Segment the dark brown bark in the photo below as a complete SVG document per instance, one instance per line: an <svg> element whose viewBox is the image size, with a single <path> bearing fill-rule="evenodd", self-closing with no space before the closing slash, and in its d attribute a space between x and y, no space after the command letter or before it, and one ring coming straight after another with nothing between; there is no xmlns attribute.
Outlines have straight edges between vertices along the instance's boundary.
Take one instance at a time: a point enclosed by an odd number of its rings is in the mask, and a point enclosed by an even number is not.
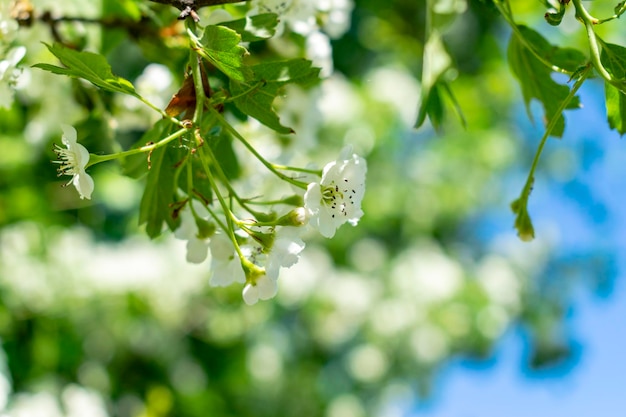
<svg viewBox="0 0 626 417"><path fill-rule="evenodd" d="M199 19L196 10L202 7L209 6L247 1L250 0L149 0L154 2L164 4L168 4L173 6L182 11L181 12L178 18L182 20L190 16L196 21L200 20Z"/></svg>

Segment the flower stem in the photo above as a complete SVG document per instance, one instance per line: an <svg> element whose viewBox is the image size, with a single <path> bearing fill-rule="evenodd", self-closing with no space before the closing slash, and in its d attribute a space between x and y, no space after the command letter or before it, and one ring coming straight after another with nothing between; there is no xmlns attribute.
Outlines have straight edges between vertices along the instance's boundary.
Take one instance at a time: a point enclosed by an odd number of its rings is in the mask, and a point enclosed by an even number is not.
<svg viewBox="0 0 626 417"><path fill-rule="evenodd" d="M189 64L191 68L195 91L196 101L196 105L193 118L193 123L197 126L200 124L202 117L206 101L206 96L205 94L200 65L200 57L197 51L197 36L195 35L196 27L196 23L191 19L186 19L187 31L190 38L190 60Z"/></svg>
<svg viewBox="0 0 626 417"><path fill-rule="evenodd" d="M160 114L164 118L170 121L176 125L180 127L184 127L184 123L180 120L170 116L163 110L159 108L153 104L141 95L136 95L135 97L143 103Z"/></svg>
<svg viewBox="0 0 626 417"><path fill-rule="evenodd" d="M272 164L273 167L278 170L286 170L303 173L316 175L321 177L322 175L322 170L316 169L310 169L298 167L289 166L274 164Z"/></svg>
<svg viewBox="0 0 626 417"><path fill-rule="evenodd" d="M278 177L283 180L292 184L293 185L303 189L307 189L307 184L301 181L296 180L280 172L275 166L260 155L252 145L234 128L232 126L217 110L211 106L208 108L222 126L223 126L249 150L265 167Z"/></svg>
<svg viewBox="0 0 626 417"><path fill-rule="evenodd" d="M86 168L99 163L133 155L143 153L150 152L166 145L173 140L187 133L188 129L182 128L158 142L121 152L111 154L103 155L90 154L89 162L87 163Z"/></svg>
<svg viewBox="0 0 626 417"><path fill-rule="evenodd" d="M570 101L574 98L577 92L589 75L592 66L589 63L582 72L567 96L561 103L551 118L541 139L536 152L525 184L520 195L519 201L525 206L530 194L534 180L534 174L538 164L539 160L548 138L553 130Z"/></svg>
<svg viewBox="0 0 626 417"><path fill-rule="evenodd" d="M245 258L241 250L234 234L233 222L238 222L238 219L233 214L221 193L213 175L207 162L207 154L208 150L203 146L203 140L196 130L195 137L201 163L211 187L213 190L224 213L226 221L226 226L221 222L213 211L209 209L210 213L222 228L232 242L239 257L242 262ZM189 64L191 68L195 91L196 99L196 105L193 118L193 123L196 127L200 125L207 99L205 94L200 65L200 54L198 53L199 43L196 33L196 23L191 19L186 19L187 34L190 40L190 59ZM208 107L212 110L212 105Z"/></svg>
<svg viewBox="0 0 626 417"><path fill-rule="evenodd" d="M206 154L210 157L213 166L222 183L226 188L231 196L239 203L241 207L256 217L258 214L257 212L249 208L247 204L237 193L230 183L217 159L210 146L207 146L205 150ZM199 136L199 131L196 129L197 142L200 143L204 140ZM238 220L235 222L239 224Z"/></svg>
<svg viewBox="0 0 626 417"><path fill-rule="evenodd" d="M626 12L626 2L621 2L619 6L615 8L615 14L607 18L601 19L598 20L597 23L600 24L619 18Z"/></svg>
<svg viewBox="0 0 626 417"><path fill-rule="evenodd" d="M207 158L205 154L206 148L198 146L198 150L200 154L200 160L209 182L213 190L224 213L226 221L226 225L225 225L218 221L224 231L229 237L233 244L241 260L245 258L241 251L241 250L234 234L234 230L233 223L238 223L239 221L232 212L221 193L213 175L207 163Z"/></svg>

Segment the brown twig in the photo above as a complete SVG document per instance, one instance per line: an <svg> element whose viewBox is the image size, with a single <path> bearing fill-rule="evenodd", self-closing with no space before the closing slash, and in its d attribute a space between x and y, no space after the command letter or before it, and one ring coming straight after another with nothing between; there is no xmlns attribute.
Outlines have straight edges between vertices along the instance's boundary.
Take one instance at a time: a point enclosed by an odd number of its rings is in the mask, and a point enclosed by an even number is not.
<svg viewBox="0 0 626 417"><path fill-rule="evenodd" d="M199 8L207 6L212 6L231 3L236 3L250 0L149 0L161 4L167 4L177 8L177 9L181 10L178 19L183 20L189 16L191 16L194 21L198 22L199 18L196 12Z"/></svg>

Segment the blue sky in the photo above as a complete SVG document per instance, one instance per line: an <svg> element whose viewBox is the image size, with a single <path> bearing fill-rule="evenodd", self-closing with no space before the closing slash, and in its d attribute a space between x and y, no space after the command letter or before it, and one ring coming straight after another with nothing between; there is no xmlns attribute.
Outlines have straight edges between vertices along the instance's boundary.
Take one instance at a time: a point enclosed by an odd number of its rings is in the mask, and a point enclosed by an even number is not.
<svg viewBox="0 0 626 417"><path fill-rule="evenodd" d="M607 127L601 83L590 83L580 91L585 108L568 113L566 134L561 141L550 139L537 174L537 179L529 208L539 236L550 229L557 234L554 256L562 262L581 261L582 268L576 270L580 278L574 286L567 326L577 343L577 352L570 365L539 372L528 371L524 366L527 343L520 329L511 329L499 344L491 361L480 363L455 361L438 378L434 397L412 412L412 416L463 417L586 417L590 416L619 417L626 415L626 284L624 280L626 267L626 142ZM550 156L564 151L574 154L572 176L556 178L548 163ZM520 123L526 134L530 146L534 146L541 135L541 126L531 126L520 108ZM584 267L585 263L598 254L609 267L597 269ZM608 291L597 291L595 285L600 281L608 282ZM535 120L542 120L539 113Z"/></svg>
<svg viewBox="0 0 626 417"><path fill-rule="evenodd" d="M601 300L590 294L580 295L574 304L574 312L569 319L581 344L581 351L576 363L567 373L557 372L542 372L530 375L523 368L524 340L518 332L512 331L503 339L495 353L496 361L484 366L459 362L449 367L440 377L436 394L427 404L414 412L413 416L466 417L561 417L587 417L591 416L614 417L624 417L626 410L626 334L624 323L626 316L626 286L619 285L609 300Z"/></svg>

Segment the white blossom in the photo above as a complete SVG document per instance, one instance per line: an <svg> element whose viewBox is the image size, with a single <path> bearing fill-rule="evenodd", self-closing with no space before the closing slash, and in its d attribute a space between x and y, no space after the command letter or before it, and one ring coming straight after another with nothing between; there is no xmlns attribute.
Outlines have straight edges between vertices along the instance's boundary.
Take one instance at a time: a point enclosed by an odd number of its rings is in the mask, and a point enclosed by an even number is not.
<svg viewBox="0 0 626 417"><path fill-rule="evenodd" d="M69 125L62 125L63 134L62 141L67 148L66 149L56 145L55 150L60 160L54 162L60 164L58 171L59 175L71 175L72 177L66 185L73 184L79 194L81 199L90 199L94 188L94 182L90 175L85 172L85 168L89 160L89 153L85 147L77 142L77 134L75 128Z"/></svg>
<svg viewBox="0 0 626 417"><path fill-rule="evenodd" d="M182 210L180 213L181 223L174 233L174 236L178 239L187 241L186 247L187 251L186 258L187 262L198 264L203 262L207 259L210 239L204 239L199 237L199 231L191 210Z"/></svg>
<svg viewBox="0 0 626 417"><path fill-rule="evenodd" d="M226 236L222 234L215 234L210 241L210 246L212 259L211 266L211 277L209 283L212 286L227 286L235 282L240 283L245 283L246 279L240 260L230 239Z"/></svg>
<svg viewBox="0 0 626 417"><path fill-rule="evenodd" d="M253 305L259 300L267 300L272 298L276 295L278 288L276 280L264 273L257 277L255 282L248 282L243 289L242 295L245 303L249 305Z"/></svg>
<svg viewBox="0 0 626 417"><path fill-rule="evenodd" d="M357 155L352 153L351 147L346 147L342 151L338 159L327 164L324 168L320 182L313 182L308 185L304 198L305 206L309 213L309 224L320 231L322 235L328 238L333 237L337 228L347 221L354 227L363 215L361 204L365 190L365 177L367 170L366 161Z"/></svg>
<svg viewBox="0 0 626 417"><path fill-rule="evenodd" d="M278 278L279 268L284 267L289 268L298 262L301 253L306 245L300 237L302 231L301 227L292 227L283 227L276 230L276 235L271 249L268 255L265 268L268 276Z"/></svg>
<svg viewBox="0 0 626 417"><path fill-rule="evenodd" d="M17 68L17 65L25 55L26 51L26 47L20 46L10 49L5 58L6 59L0 60L0 107L8 109L10 108L13 102L14 90L18 78L21 73L21 69ZM0 53L2 52L0 48Z"/></svg>

